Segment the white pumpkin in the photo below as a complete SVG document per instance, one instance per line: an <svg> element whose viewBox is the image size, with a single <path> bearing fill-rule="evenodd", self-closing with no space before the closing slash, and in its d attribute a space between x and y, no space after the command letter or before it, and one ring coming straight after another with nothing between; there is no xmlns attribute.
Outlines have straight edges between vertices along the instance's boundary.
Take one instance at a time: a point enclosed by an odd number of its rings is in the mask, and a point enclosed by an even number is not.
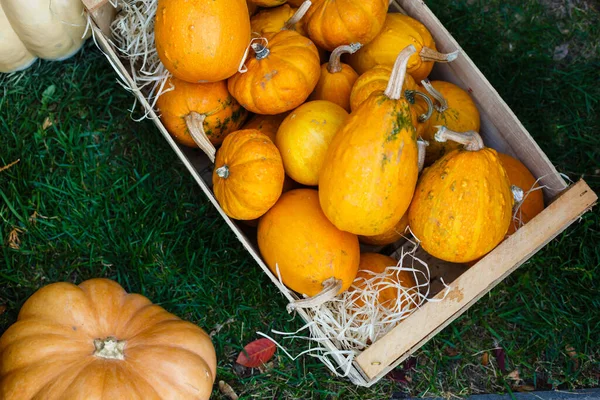
<svg viewBox="0 0 600 400"><path fill-rule="evenodd" d="M78 51L89 36L89 30L84 37L87 20L81 0L0 0L0 72L10 72L24 69L31 65L37 58L52 60L62 60L70 57Z"/></svg>

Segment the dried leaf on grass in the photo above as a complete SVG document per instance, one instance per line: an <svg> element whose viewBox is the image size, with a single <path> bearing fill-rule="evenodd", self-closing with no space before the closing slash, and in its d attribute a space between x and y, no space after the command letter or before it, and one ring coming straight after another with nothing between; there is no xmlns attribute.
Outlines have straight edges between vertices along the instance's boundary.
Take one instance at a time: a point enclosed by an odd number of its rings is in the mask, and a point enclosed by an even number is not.
<svg viewBox="0 0 600 400"><path fill-rule="evenodd" d="M571 345L566 345L565 350L570 359L573 361L574 365L573 364L574 370L578 370L579 368L579 363L578 354L575 350Z"/></svg>
<svg viewBox="0 0 600 400"><path fill-rule="evenodd" d="M53 125L53 121L48 117L46 117L43 123L42 127L44 131L49 128L49 127Z"/></svg>
<svg viewBox="0 0 600 400"><path fill-rule="evenodd" d="M243 350L238 356L236 363L251 368L256 368L268 362L273 356L276 350L276 346L274 342L266 338L262 338L254 341L246 345Z"/></svg>
<svg viewBox="0 0 600 400"><path fill-rule="evenodd" d="M7 170L16 164L20 162L20 159L16 159L18 160L12 162L7 165L0 167L0 172Z"/></svg>
<svg viewBox="0 0 600 400"><path fill-rule="evenodd" d="M506 377L508 379L516 382L520 382L521 380L520 375L518 369L515 369L515 370L508 374Z"/></svg>
<svg viewBox="0 0 600 400"><path fill-rule="evenodd" d="M412 379L409 373L416 365L416 357L411 357L407 360L400 366L391 371L386 375L388 379L400 383L404 384L408 384L412 382Z"/></svg>
<svg viewBox="0 0 600 400"><path fill-rule="evenodd" d="M488 352L484 352L482 355L482 357L481 362L483 366L488 366L489 362L489 354Z"/></svg>
<svg viewBox="0 0 600 400"><path fill-rule="evenodd" d="M7 243L9 247L17 251L20 247L21 241L18 235L24 232L22 229L14 227L9 234L8 238Z"/></svg>
<svg viewBox="0 0 600 400"><path fill-rule="evenodd" d="M444 348L444 352L445 352L447 356L451 357L455 357L459 354L458 350L454 347L452 347L448 346Z"/></svg>
<svg viewBox="0 0 600 400"><path fill-rule="evenodd" d="M233 400L237 400L240 398L239 397L235 392L231 386L227 383L221 380L218 385L221 393L229 398L229 399Z"/></svg>

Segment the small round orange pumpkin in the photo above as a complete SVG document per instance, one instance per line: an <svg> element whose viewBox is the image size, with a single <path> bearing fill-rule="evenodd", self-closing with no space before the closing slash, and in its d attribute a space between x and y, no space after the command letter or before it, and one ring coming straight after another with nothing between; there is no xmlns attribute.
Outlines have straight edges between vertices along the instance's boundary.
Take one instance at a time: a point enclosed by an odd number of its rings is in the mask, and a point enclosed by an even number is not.
<svg viewBox="0 0 600 400"><path fill-rule="evenodd" d="M216 375L216 354L209 336L198 326L182 320L138 294L129 294L116 282L106 279L90 279L77 286L66 282L54 283L41 288L30 297L21 308L17 322L8 328L0 338L0 399L7 400L51 399L96 399L100 400L133 399L155 400L170 398L209 399Z"/></svg>
<svg viewBox="0 0 600 400"><path fill-rule="evenodd" d="M312 42L307 38L294 31L283 30L278 32L264 34L262 45L259 40L251 45L254 54L249 56L246 62L247 71L243 73L238 72L228 80L228 87L229 91L243 107L255 113L273 115L294 109L305 101L314 89L318 81L320 73L320 67L318 50Z"/></svg>
<svg viewBox="0 0 600 400"><path fill-rule="evenodd" d="M213 190L216 198L226 214L232 218L240 220L251 220L261 216L272 207L281 195L284 179L284 170L280 154L276 147L268 137L257 130L250 129L237 131L227 136L217 154L213 174Z"/></svg>
<svg viewBox="0 0 600 400"><path fill-rule="evenodd" d="M311 95L309 99L314 100L327 100L340 106L350 113L350 93L354 84L359 75L348 65L340 62L340 58L342 54L353 53L361 47L359 43L350 44L337 47L331 54L329 62L322 65L320 78L314 91Z"/></svg>
<svg viewBox="0 0 600 400"><path fill-rule="evenodd" d="M426 252L437 258L454 263L464 263L477 259L490 251L503 240L512 218L513 196L509 179L495 150L485 147L481 138L476 132L456 133L441 126L435 138L440 141L452 140L462 143L466 147L449 152L424 171L419 180L408 214L410 229Z"/></svg>
<svg viewBox="0 0 600 400"><path fill-rule="evenodd" d="M544 208L544 200L542 191L539 186L536 179L522 162L504 153L498 153L498 156L508 176L510 183L520 188L524 191L524 200L519 204L517 204L516 214L513 218L508 230L507 235L511 235L518 229L539 214Z"/></svg>
<svg viewBox="0 0 600 400"><path fill-rule="evenodd" d="M250 0L250 2L254 3L256 6L266 8L270 8L280 6L286 3L287 0Z"/></svg>
<svg viewBox="0 0 600 400"><path fill-rule="evenodd" d="M416 284L413 274L404 270L402 270L388 276L374 279L372 287L381 287L377 292L377 303L381 306L388 309L411 310L415 308L416 304L413 298L417 295ZM388 267L395 267L398 263L398 261L388 256L376 253L362 253L360 257L360 262L358 272L354 282L349 291L358 293L366 288L366 281L372 279L377 274L383 274ZM364 303L358 296L353 303L360 308ZM398 285L407 290L401 292L398 289Z"/></svg>
<svg viewBox="0 0 600 400"><path fill-rule="evenodd" d="M448 62L453 61L459 53L442 54L437 51L433 38L425 26L418 21L406 15L397 13L389 13L386 18L381 33L368 44L363 43L363 48L347 58L349 63L360 75L377 65L384 65L392 67L395 61L395 56L402 49L411 44L416 47L417 53L413 55L409 61L407 72L418 82L426 78L432 70L434 62Z"/></svg>
<svg viewBox="0 0 600 400"><path fill-rule="evenodd" d="M312 189L296 189L283 194L279 200L260 220L258 228L258 245L265 263L276 276L280 275L283 282L287 287L299 293L314 296L323 291L324 283L332 279L336 281L334 295L346 290L355 278L359 264L360 252L358 240L355 235L341 231L330 223L320 208L317 191Z"/></svg>
<svg viewBox="0 0 600 400"><path fill-rule="evenodd" d="M319 47L332 52L336 47L353 43L367 44L377 36L383 25L388 7L388 0L313 0L313 4L305 17L305 28L309 36L315 43Z"/></svg>
<svg viewBox="0 0 600 400"><path fill-rule="evenodd" d="M154 29L155 43L158 55L163 64L175 77L192 83L221 81L228 78L236 73L250 40L250 20L246 0L199 0L191 2L187 0L158 0Z"/></svg>
<svg viewBox="0 0 600 400"><path fill-rule="evenodd" d="M417 138L415 128L417 118L413 113L402 89L406 72L406 63L415 50L414 46L409 46L399 54L386 90L382 93L374 93L351 114L347 122L338 132L331 143L319 177L319 191L320 203L324 213L335 226L342 230L365 236L381 235L396 226L408 208L416 185L418 174L418 157Z"/></svg>
<svg viewBox="0 0 600 400"><path fill-rule="evenodd" d="M442 125L451 130L459 132L474 131L479 132L480 126L480 116L477 108L474 102L468 93L456 85L443 81L434 81L430 82L426 79L422 81L424 88L435 101L434 110L422 133L422 137L429 142L426 154L425 164L429 165L448 152L461 147L461 144L452 141L442 142L436 141L434 137L437 131L437 127Z"/></svg>
<svg viewBox="0 0 600 400"><path fill-rule="evenodd" d="M281 114L273 115L263 115L257 114L252 117L243 127L243 129L255 129L268 136L274 144L278 128L289 113L286 112Z"/></svg>
<svg viewBox="0 0 600 400"><path fill-rule="evenodd" d="M222 143L226 135L238 129L246 119L247 113L229 93L225 81L199 84L194 84L172 77L167 84L173 86L173 90L164 93L157 99L157 107L160 112L160 118L166 129L175 139L179 143L189 147L200 147L206 152L206 137L214 146ZM212 147L212 158L214 161L214 147Z"/></svg>
<svg viewBox="0 0 600 400"><path fill-rule="evenodd" d="M329 101L317 100L305 103L290 113L281 124L278 130L275 142L281 154L286 173L293 179L302 184L315 187L318 183L319 173L323 164L329 144L338 130L347 120L348 114L343 108Z"/></svg>
<svg viewBox="0 0 600 400"><path fill-rule="evenodd" d="M301 19L305 12L303 10L301 14L297 14L297 9L291 7L287 4L280 5L282 6L262 10L252 17L250 21L251 22L252 32L261 35L270 32L277 32L283 29L291 30L292 29L304 36L307 36L302 24Z"/></svg>
<svg viewBox="0 0 600 400"><path fill-rule="evenodd" d="M402 238L405 235L406 229L408 226L408 215L409 214L405 213L397 224L391 229L379 235L371 236L359 236L359 241L364 244L375 246L385 246L396 242Z"/></svg>

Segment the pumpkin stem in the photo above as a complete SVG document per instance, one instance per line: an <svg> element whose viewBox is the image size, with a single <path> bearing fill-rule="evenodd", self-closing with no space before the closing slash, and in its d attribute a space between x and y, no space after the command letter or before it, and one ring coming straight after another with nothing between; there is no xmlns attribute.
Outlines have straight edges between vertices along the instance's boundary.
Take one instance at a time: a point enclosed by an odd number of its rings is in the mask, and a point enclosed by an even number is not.
<svg viewBox="0 0 600 400"><path fill-rule="evenodd" d="M267 47L267 44L258 43L254 42L256 43L251 43L251 47L255 53L255 56L257 60L261 60L269 55L270 51ZM264 39L262 40L266 42L266 39L262 38Z"/></svg>
<svg viewBox="0 0 600 400"><path fill-rule="evenodd" d="M419 54L423 61L437 62L448 63L454 61L459 56L459 51L457 50L453 52L449 53L441 53L428 47L423 47Z"/></svg>
<svg viewBox="0 0 600 400"><path fill-rule="evenodd" d="M439 104L434 106L436 110L441 113L445 112L449 107L447 100L443 96L438 90L434 88L430 81L427 78L421 81L421 82L425 89Z"/></svg>
<svg viewBox="0 0 600 400"><path fill-rule="evenodd" d="M400 99L402 96L402 89L404 82L408 62L410 58L416 51L415 46L411 44L405 48L398 54L389 79L388 84L384 93L388 98L396 100Z"/></svg>
<svg viewBox="0 0 600 400"><path fill-rule="evenodd" d="M465 149L469 151L478 151L484 148L485 146L481 137L478 132L472 131L462 132L462 133L453 131L449 129L444 126L435 126L438 130L435 134L435 140L439 142L446 142L447 140L451 140L458 143L463 144Z"/></svg>
<svg viewBox="0 0 600 400"><path fill-rule="evenodd" d="M282 29L283 30L294 30L295 25L302 19L313 3L309 0L305 0L296 11L292 17L286 21Z"/></svg>
<svg viewBox="0 0 600 400"><path fill-rule="evenodd" d="M192 138L196 144L208 157L210 161L214 163L215 157L216 149L210 141L207 136L204 130L203 125L206 116L202 114L192 111L184 118L189 132Z"/></svg>
<svg viewBox="0 0 600 400"><path fill-rule="evenodd" d="M352 54L359 50L363 46L359 43L353 43L349 45L343 45L338 47L333 50L330 56L329 61L327 68L328 72L333 74L334 73L342 72L342 68L340 60L342 54Z"/></svg>
<svg viewBox="0 0 600 400"><path fill-rule="evenodd" d="M417 141L418 151L418 169L419 173L422 171L425 163L426 149L426 147L430 144L425 140L421 138L420 137Z"/></svg>
<svg viewBox="0 0 600 400"><path fill-rule="evenodd" d="M289 313L299 308L309 308L316 307L329 301L335 298L340 291L343 283L342 280L332 277L323 282L323 290L317 294L317 295L300 300L296 300L288 304L286 308Z"/></svg>
<svg viewBox="0 0 600 400"><path fill-rule="evenodd" d="M218 176L223 179L227 179L229 177L230 173L230 171L227 165L224 165L216 169L216 171L215 171L217 175Z"/></svg>
<svg viewBox="0 0 600 400"><path fill-rule="evenodd" d="M513 195L514 202L514 206L519 206L523 201L525 196L524 195L524 191L519 187L515 185L511 185L511 191Z"/></svg>
<svg viewBox="0 0 600 400"><path fill-rule="evenodd" d="M106 359L123 360L125 359L124 354L124 350L126 342L125 340L119 340L112 336L110 336L104 339L94 339L94 344L95 350L93 355L97 357Z"/></svg>
<svg viewBox="0 0 600 400"><path fill-rule="evenodd" d="M406 90L405 95L406 99L413 105L415 101L415 96L421 97L426 103L428 107L427 112L418 116L418 122L422 123L427 121L433 113L434 107L433 103L429 97L423 93L419 91L413 90Z"/></svg>

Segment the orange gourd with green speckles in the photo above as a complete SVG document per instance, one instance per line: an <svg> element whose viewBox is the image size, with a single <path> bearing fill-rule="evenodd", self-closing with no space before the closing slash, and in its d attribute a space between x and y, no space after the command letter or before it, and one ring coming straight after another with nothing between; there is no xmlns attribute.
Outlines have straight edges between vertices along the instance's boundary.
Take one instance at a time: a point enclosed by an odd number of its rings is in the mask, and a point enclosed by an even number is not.
<svg viewBox="0 0 600 400"><path fill-rule="evenodd" d="M154 23L154 36L157 53L165 68L178 78L190 82L215 82L229 78L237 72L251 38L250 21L246 0L221 0L217 1L205 0L192 1L184 0L158 0L156 15Z"/></svg>
<svg viewBox="0 0 600 400"><path fill-rule="evenodd" d="M500 159L504 168L507 173L510 183L520 188L524 191L524 200L519 204L513 219L508 230L507 235L511 235L519 228L528 222L541 212L544 208L544 202L543 193L535 178L523 163L516 159L504 153L497 153Z"/></svg>
<svg viewBox="0 0 600 400"><path fill-rule="evenodd" d="M278 130L275 142L281 154L286 174L299 183L310 186L317 186L319 173L324 162L328 148L337 131L347 120L348 114L343 108L331 102L323 100L316 100L305 103L290 113L281 124Z"/></svg>
<svg viewBox="0 0 600 400"><path fill-rule="evenodd" d="M344 45L337 48L332 52L329 61L321 66L321 75L316 87L310 98L312 100L327 100L336 104L350 112L350 93L354 84L359 75L348 65L340 62L341 54L352 53L360 48L360 43L355 43L350 45Z"/></svg>
<svg viewBox="0 0 600 400"><path fill-rule="evenodd" d="M361 243L374 246L383 246L388 245L394 243L402 238L406 233L406 229L408 225L408 216L406 212L397 224L391 229L379 235L369 236L358 236Z"/></svg>
<svg viewBox="0 0 600 400"><path fill-rule="evenodd" d="M280 275L283 282L287 287L299 293L314 296L322 291L324 283L331 278L340 280L337 292L345 291L352 283L356 275L359 263L360 253L359 242L355 235L339 230L327 220L320 207L317 191L312 189L296 189L283 194L277 203L260 219L257 235L259 249L266 264L275 275Z"/></svg>
<svg viewBox="0 0 600 400"><path fill-rule="evenodd" d="M456 85L443 81L433 81L423 80L424 88L430 95L435 103L433 113L430 119L426 122L426 127L422 133L422 137L430 143L427 148L425 164L429 165L441 157L448 152L455 149L460 148L461 144L452 141L444 142L437 142L434 138L438 126L445 126L451 130L460 132L473 131L479 132L480 126L480 116L477 108L474 102L468 93Z"/></svg>
<svg viewBox="0 0 600 400"><path fill-rule="evenodd" d="M275 143L275 138L279 127L283 121L289 113L286 112L281 114L271 115L263 115L257 114L250 118L248 122L241 129L256 129L270 138L273 143Z"/></svg>
<svg viewBox="0 0 600 400"><path fill-rule="evenodd" d="M247 69L245 73L237 73L228 80L228 87L229 91L243 107L255 113L273 115L294 109L306 100L317 84L320 74L320 64L318 51L314 44L307 38L294 31L283 30L278 32L264 34L264 41L258 40L253 43L251 53L245 63Z"/></svg>
<svg viewBox="0 0 600 400"><path fill-rule="evenodd" d="M423 24L411 17L397 13L388 13L380 34L369 43L364 45L359 51L348 57L349 64L360 74L364 73L377 65L385 65L391 67L395 61L395 55L402 49L411 44L416 47L417 53L413 55L409 61L407 72L418 82L427 77L431 71L435 62L448 62L456 59L457 53L443 54L437 52L433 37Z"/></svg>
<svg viewBox="0 0 600 400"><path fill-rule="evenodd" d="M414 299L417 295L416 282L412 273L408 271L402 270L397 273L388 276L374 279L373 285L383 288L377 291L377 303L381 306L388 309L409 310L414 309L416 306ZM350 290L358 292L365 290L366 286L365 280L372 280L375 274L383 274L388 267L395 267L398 263L398 261L388 256L375 253L362 253L360 257L360 262L358 272L353 285ZM357 307L361 307L364 303L359 296L353 301ZM397 288L399 284L406 290L400 292Z"/></svg>
<svg viewBox="0 0 600 400"><path fill-rule="evenodd" d="M408 60L416 49L411 44L399 54L385 93L374 93L356 110L350 116L347 122L336 134L329 148L319 179L319 191L320 203L325 214L334 225L342 230L365 236L379 235L393 228L407 210L415 188L418 172L418 160L417 139L415 129L416 117L411 111L409 102L404 98L402 89Z"/></svg>
<svg viewBox="0 0 600 400"><path fill-rule="evenodd" d="M309 36L319 47L332 52L336 47L353 43L368 43L375 38L382 28L388 8L388 0L314 0L305 18L305 28Z"/></svg>
<svg viewBox="0 0 600 400"><path fill-rule="evenodd" d="M191 83L172 77L166 87L173 86L173 90L165 92L158 98L157 103L161 120L165 127L177 142L189 147L199 147L197 143L198 135L205 135L214 146L220 144L229 133L238 129L244 123L247 113L229 93L225 81L197 84Z"/></svg>
<svg viewBox="0 0 600 400"><path fill-rule="evenodd" d="M372 93L379 92L383 92L388 84L392 69L391 67L377 65L360 76L353 85L350 96L350 106L352 111L356 110ZM423 93L424 89L420 86L415 81L408 73L405 78L403 89L409 92L406 98L411 104L411 110L417 115L418 121L416 126L417 136L421 136L427 125L427 121L433 111L433 105L427 95Z"/></svg>
<svg viewBox="0 0 600 400"><path fill-rule="evenodd" d="M436 136L436 140L453 140L465 145L465 147L451 151L425 170L419 180L408 214L410 228L424 250L433 256L446 261L457 263L464 263L477 259L490 251L503 240L512 218L513 196L509 179L495 150L485 147L481 138L476 132L456 133L441 127Z"/></svg>
<svg viewBox="0 0 600 400"><path fill-rule="evenodd" d="M257 130L249 129L234 132L227 136L216 155L215 168L213 172L213 190L216 198L226 214L232 218L240 220L251 220L261 216L272 207L281 195L284 181L284 170L280 154L276 147L268 137Z"/></svg>

